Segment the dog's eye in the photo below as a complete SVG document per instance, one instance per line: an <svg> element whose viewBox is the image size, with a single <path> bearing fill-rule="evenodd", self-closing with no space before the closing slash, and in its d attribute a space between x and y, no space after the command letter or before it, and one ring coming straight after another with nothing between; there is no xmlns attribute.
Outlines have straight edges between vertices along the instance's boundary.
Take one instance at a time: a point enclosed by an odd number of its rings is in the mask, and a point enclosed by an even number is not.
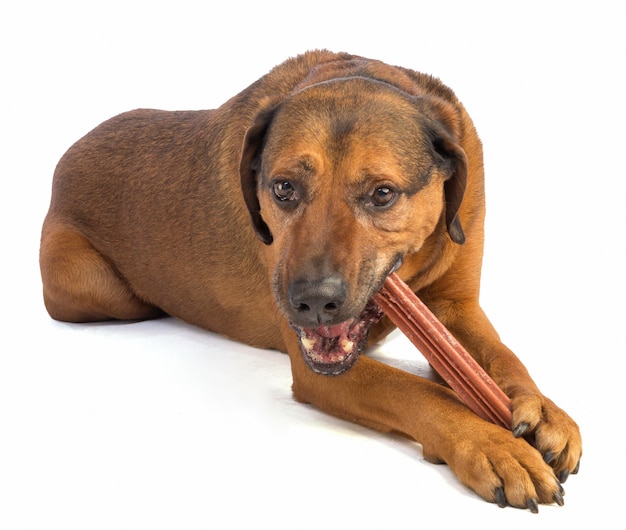
<svg viewBox="0 0 626 530"><path fill-rule="evenodd" d="M383 207L391 205L397 197L397 192L391 188L387 186L381 186L376 188L375 188L369 198L372 206L379 207Z"/></svg>
<svg viewBox="0 0 626 530"><path fill-rule="evenodd" d="M298 194L295 187L290 181L286 180L278 180L273 185L273 192L277 200L281 202L294 201L298 200L299 198Z"/></svg>

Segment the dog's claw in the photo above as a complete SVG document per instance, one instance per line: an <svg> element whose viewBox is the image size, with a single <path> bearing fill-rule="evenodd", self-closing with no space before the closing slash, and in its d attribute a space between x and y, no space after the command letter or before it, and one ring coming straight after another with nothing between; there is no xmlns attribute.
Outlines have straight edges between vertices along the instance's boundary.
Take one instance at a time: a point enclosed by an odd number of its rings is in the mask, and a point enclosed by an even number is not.
<svg viewBox="0 0 626 530"><path fill-rule="evenodd" d="M573 474L577 474L579 472L580 464L580 460L579 460L576 466L572 472L570 473Z"/></svg>
<svg viewBox="0 0 626 530"><path fill-rule="evenodd" d="M529 499L527 503L527 507L531 512L536 514L539 510L538 507L538 503L536 499L532 498L530 499Z"/></svg>
<svg viewBox="0 0 626 530"><path fill-rule="evenodd" d="M549 464L556 458L556 453L555 453L552 451L547 451L547 452L543 454L543 458L546 463Z"/></svg>
<svg viewBox="0 0 626 530"><path fill-rule="evenodd" d="M530 426L527 422L522 422L515 426L512 431L514 436L518 438L524 435L528 430Z"/></svg>
<svg viewBox="0 0 626 530"><path fill-rule="evenodd" d="M563 506L564 504L564 499L561 493L557 492L556 491L553 495L553 499L555 503L559 506Z"/></svg>
<svg viewBox="0 0 626 530"><path fill-rule="evenodd" d="M505 490L501 487L497 487L495 491L495 496L497 505L502 508L507 507L508 505L504 491Z"/></svg>
<svg viewBox="0 0 626 530"><path fill-rule="evenodd" d="M565 483L568 478L570 474L569 470L566 469L559 473L558 478L560 483Z"/></svg>

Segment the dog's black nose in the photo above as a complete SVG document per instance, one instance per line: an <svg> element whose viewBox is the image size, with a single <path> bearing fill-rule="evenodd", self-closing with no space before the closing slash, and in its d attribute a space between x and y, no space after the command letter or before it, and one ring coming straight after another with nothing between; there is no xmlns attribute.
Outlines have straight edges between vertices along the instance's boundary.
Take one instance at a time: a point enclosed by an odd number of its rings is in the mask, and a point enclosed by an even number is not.
<svg viewBox="0 0 626 530"><path fill-rule="evenodd" d="M342 277L336 275L313 281L302 279L291 282L288 292L290 303L295 312L299 325L311 327L331 323L340 311L346 299L347 293L347 285Z"/></svg>

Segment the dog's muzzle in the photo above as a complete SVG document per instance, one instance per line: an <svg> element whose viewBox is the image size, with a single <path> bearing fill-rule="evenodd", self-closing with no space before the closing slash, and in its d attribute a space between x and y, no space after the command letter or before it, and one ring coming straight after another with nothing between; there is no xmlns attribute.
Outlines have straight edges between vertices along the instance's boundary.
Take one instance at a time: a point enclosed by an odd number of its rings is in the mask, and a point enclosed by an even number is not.
<svg viewBox="0 0 626 530"><path fill-rule="evenodd" d="M339 375L349 369L356 361L360 353L365 349L369 332L371 326L382 318L383 313L374 303L369 302L358 317L333 325L319 325L315 327L301 327L291 322L292 327L299 336L300 348L304 358L310 368L317 373L329 376Z"/></svg>
<svg viewBox="0 0 626 530"><path fill-rule="evenodd" d="M347 297L348 287L341 275L329 275L320 280L296 280L289 284L288 294L291 310L290 326L298 333L301 351L306 362L317 373L330 376L342 374L355 363L359 355L366 347L370 328L383 317L383 311L371 300L357 317L342 319L341 314ZM394 259L385 276L397 270L402 264L402 256L398 255Z"/></svg>

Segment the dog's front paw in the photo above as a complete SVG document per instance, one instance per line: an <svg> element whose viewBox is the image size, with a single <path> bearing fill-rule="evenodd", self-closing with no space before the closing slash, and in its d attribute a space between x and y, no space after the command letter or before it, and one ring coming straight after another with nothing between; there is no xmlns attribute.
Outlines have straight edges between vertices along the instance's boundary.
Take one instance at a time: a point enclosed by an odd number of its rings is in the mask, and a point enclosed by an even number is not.
<svg viewBox="0 0 626 530"><path fill-rule="evenodd" d="M565 412L544 396L535 394L523 394L511 399L513 414L513 434L517 437L523 437L531 440L544 459L554 470L556 475L561 483L565 482L570 474L576 474L579 469L582 452L582 441L579 427Z"/></svg>
<svg viewBox="0 0 626 530"><path fill-rule="evenodd" d="M462 483L469 487L486 500L497 504L502 507L511 506L537 512L540 504L554 504L563 505L563 489L553 470L544 460L539 452L524 439L514 437L509 430L481 420L472 426L466 424L453 435L451 445L438 443L431 448L423 444L423 454L427 460L436 463L446 462ZM463 437L458 437L459 430L463 433ZM447 450L441 451L447 445Z"/></svg>

